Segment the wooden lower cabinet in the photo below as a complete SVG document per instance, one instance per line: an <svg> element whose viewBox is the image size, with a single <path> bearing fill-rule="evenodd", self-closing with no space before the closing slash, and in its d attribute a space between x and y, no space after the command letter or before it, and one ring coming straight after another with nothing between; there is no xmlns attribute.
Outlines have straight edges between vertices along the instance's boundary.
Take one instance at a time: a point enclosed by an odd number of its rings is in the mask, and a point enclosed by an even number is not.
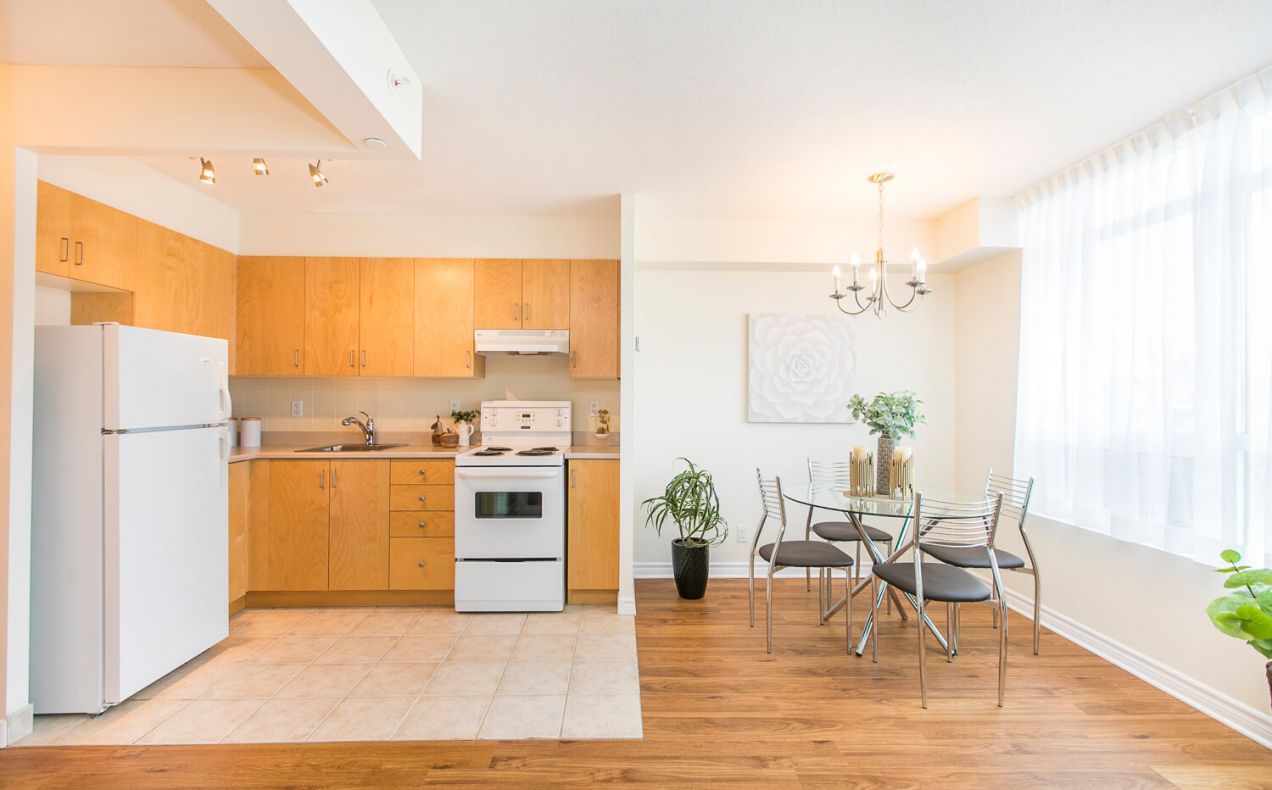
<svg viewBox="0 0 1272 790"><path fill-rule="evenodd" d="M428 485L393 485L391 495L391 508L395 511L454 511L454 485L430 484Z"/></svg>
<svg viewBox="0 0 1272 790"><path fill-rule="evenodd" d="M269 461L269 473L267 589L274 591L311 591L328 589L329 527L329 461Z"/></svg>
<svg viewBox="0 0 1272 790"><path fill-rule="evenodd" d="M568 462L567 583L568 590L607 591L618 589L619 541L619 462L615 460L572 460Z"/></svg>
<svg viewBox="0 0 1272 790"><path fill-rule="evenodd" d="M393 590L450 590L454 588L454 541L452 537L395 537L390 539L389 560L389 588Z"/></svg>
<svg viewBox="0 0 1272 790"><path fill-rule="evenodd" d="M229 552L228 589L229 604L233 604L245 595L249 586L250 558L249 529L250 521L250 463L237 463L229 466L228 473L229 482L228 547Z"/></svg>
<svg viewBox="0 0 1272 790"><path fill-rule="evenodd" d="M422 512L392 512L389 524L389 537L452 537L454 533L454 516L452 511L424 511Z"/></svg>
<svg viewBox="0 0 1272 790"><path fill-rule="evenodd" d="M383 589L388 585L390 461L351 460L330 462L329 559L328 590L370 590Z"/></svg>
<svg viewBox="0 0 1272 790"><path fill-rule="evenodd" d="M454 462L450 460L426 459L401 459L391 461L392 485L423 484L452 485L454 481Z"/></svg>

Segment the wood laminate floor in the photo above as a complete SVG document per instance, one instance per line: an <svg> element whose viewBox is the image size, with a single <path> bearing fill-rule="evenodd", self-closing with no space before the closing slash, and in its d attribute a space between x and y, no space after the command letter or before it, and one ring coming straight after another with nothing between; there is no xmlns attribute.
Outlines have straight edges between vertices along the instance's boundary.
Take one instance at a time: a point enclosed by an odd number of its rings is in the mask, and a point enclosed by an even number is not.
<svg viewBox="0 0 1272 790"><path fill-rule="evenodd" d="M641 741L546 741L212 746L16 748L0 751L0 787L379 787L583 787L614 784L669 788L719 785L776 788L863 787L1272 787L1272 753L1069 642L1044 631L1041 657L1029 653L1029 622L1013 614L1006 708L995 707L996 636L985 608L967 608L962 631L962 653L951 666L934 649L930 654L930 709L922 711L918 698L915 630L893 615L882 623L879 664L845 655L842 617L823 627L816 625L815 593L805 592L802 582L780 581L776 596L776 652L765 655L763 627L747 628L745 582L713 581L705 601L680 601L670 581L638 581L637 635L645 735Z"/></svg>

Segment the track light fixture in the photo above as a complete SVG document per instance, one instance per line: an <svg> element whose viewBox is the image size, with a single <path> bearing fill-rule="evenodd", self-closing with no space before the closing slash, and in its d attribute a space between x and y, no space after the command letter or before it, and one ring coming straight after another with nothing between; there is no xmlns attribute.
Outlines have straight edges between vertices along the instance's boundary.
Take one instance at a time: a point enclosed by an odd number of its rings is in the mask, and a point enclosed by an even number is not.
<svg viewBox="0 0 1272 790"><path fill-rule="evenodd" d="M199 182L211 185L216 183L216 174L212 162L206 159L200 158L200 168Z"/></svg>
<svg viewBox="0 0 1272 790"><path fill-rule="evenodd" d="M321 160L317 160L315 164L309 165L309 172L311 179L316 187L320 187L327 183L328 181L327 177L323 174L320 168Z"/></svg>
<svg viewBox="0 0 1272 790"><path fill-rule="evenodd" d="M269 175L269 168L264 158L254 158L252 164L254 174L258 176L265 175Z"/></svg>

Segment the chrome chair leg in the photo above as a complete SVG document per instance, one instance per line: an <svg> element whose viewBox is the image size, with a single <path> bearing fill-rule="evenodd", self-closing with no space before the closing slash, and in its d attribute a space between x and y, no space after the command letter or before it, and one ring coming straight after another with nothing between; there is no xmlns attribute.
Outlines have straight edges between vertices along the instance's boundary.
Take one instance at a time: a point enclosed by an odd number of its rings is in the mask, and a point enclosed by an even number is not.
<svg viewBox="0 0 1272 790"><path fill-rule="evenodd" d="M928 706L927 697L927 680L925 644L926 629L923 625L923 616L925 612L925 601L919 597L917 601L918 623L917 629L920 664L920 679L922 707L926 710Z"/></svg>
<svg viewBox="0 0 1272 790"><path fill-rule="evenodd" d="M995 604L991 610L991 614L992 628L997 629L999 628L998 608Z"/></svg>
<svg viewBox="0 0 1272 790"><path fill-rule="evenodd" d="M852 575L855 582L859 582L860 578L861 558L862 554L861 545L861 541L857 541L855 559Z"/></svg>
<svg viewBox="0 0 1272 790"><path fill-rule="evenodd" d="M845 569L845 603L847 623L846 625L847 639L847 653L851 655L853 651L853 641L852 637L853 631L853 598L852 591L854 582L851 571Z"/></svg>
<svg viewBox="0 0 1272 790"><path fill-rule="evenodd" d="M1006 624L1008 615L1005 608L1005 604L1000 604L1002 608L1003 627L1000 631L999 648L998 696L998 707L1004 707L1004 697L1006 666L1007 638L1007 629Z"/></svg>
<svg viewBox="0 0 1272 790"><path fill-rule="evenodd" d="M877 664L878 656L878 633L880 629L880 625L878 617L878 600L877 596L878 578L872 571L871 578L871 590L870 594L871 606L871 621L873 628L870 627L872 647L872 662Z"/></svg>
<svg viewBox="0 0 1272 790"><path fill-rule="evenodd" d="M953 637L953 623L954 619L953 612L954 604L951 602L947 602L946 611L946 641L947 663L952 663L954 642Z"/></svg>
<svg viewBox="0 0 1272 790"><path fill-rule="evenodd" d="M809 540L811 535L811 521L813 513L813 508L810 506L808 510L808 515L806 521L804 540ZM806 582L806 591L811 591L811 568L805 568Z"/></svg>
<svg viewBox="0 0 1272 790"><path fill-rule="evenodd" d="M771 655L772 651L772 566L770 566L769 572L766 577L766 652Z"/></svg>
<svg viewBox="0 0 1272 790"><path fill-rule="evenodd" d="M749 615L749 623L752 628L755 626L755 604L754 565L754 553L752 552L749 558L748 565L748 593Z"/></svg>
<svg viewBox="0 0 1272 790"><path fill-rule="evenodd" d="M1034 610L1033 633L1033 651L1034 655L1039 655L1040 641L1040 606L1041 599L1040 578L1035 567L1033 574L1034 578Z"/></svg>
<svg viewBox="0 0 1272 790"><path fill-rule="evenodd" d="M819 568L818 581L818 605L819 625L825 625L826 599L825 587L826 583L826 572L824 568Z"/></svg>

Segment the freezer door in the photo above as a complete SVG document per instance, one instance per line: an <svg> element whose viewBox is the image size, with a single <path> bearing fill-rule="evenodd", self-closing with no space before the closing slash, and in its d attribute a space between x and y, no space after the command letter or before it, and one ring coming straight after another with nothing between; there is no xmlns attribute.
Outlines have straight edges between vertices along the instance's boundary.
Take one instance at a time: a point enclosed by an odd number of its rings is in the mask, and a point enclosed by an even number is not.
<svg viewBox="0 0 1272 790"><path fill-rule="evenodd" d="M230 417L231 407L228 386L228 346L226 340L110 324L103 326L104 354L104 403L103 426L108 430L128 430L221 423Z"/></svg>
<svg viewBox="0 0 1272 790"><path fill-rule="evenodd" d="M227 472L228 434L222 427L104 436L105 473L104 576L104 690L106 703L115 705L228 636L228 487Z"/></svg>

